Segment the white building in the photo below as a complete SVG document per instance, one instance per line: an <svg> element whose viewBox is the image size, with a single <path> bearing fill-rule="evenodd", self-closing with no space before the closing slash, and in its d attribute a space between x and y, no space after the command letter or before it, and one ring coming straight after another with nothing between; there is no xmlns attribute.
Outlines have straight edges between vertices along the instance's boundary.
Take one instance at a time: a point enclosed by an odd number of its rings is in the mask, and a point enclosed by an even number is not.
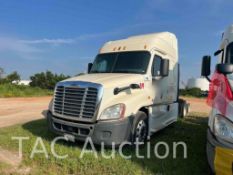
<svg viewBox="0 0 233 175"><path fill-rule="evenodd" d="M32 80L22 80L18 81L14 81L11 83L19 85L24 85L29 86L29 85L31 81Z"/></svg>
<svg viewBox="0 0 233 175"><path fill-rule="evenodd" d="M209 89L209 81L205 78L190 78L189 80L188 78L187 87L188 89L193 88L199 88L203 91L208 91Z"/></svg>

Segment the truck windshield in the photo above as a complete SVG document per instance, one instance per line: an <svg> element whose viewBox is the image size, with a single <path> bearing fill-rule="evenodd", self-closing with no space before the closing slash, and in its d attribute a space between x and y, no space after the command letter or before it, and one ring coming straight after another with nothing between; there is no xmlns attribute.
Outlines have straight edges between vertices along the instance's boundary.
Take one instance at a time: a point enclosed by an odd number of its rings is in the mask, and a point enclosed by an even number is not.
<svg viewBox="0 0 233 175"><path fill-rule="evenodd" d="M227 50L226 55L227 53L226 57L227 59L225 60L229 60L232 65L233 63L233 42L231 43L227 46Z"/></svg>
<svg viewBox="0 0 233 175"><path fill-rule="evenodd" d="M146 73L150 58L150 53L145 51L137 51L135 52L123 52L113 53L101 54L97 55L97 56L94 62L91 70L90 73L131 73L144 74Z"/></svg>

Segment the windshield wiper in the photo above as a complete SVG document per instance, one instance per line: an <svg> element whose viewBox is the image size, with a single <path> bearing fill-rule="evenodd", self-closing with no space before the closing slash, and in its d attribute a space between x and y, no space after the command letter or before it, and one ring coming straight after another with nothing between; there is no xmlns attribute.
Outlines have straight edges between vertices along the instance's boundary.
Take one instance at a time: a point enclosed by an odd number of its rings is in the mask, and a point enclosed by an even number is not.
<svg viewBox="0 0 233 175"><path fill-rule="evenodd" d="M117 71L113 71L113 73L132 73L130 71L124 70L121 71L121 70Z"/></svg>
<svg viewBox="0 0 233 175"><path fill-rule="evenodd" d="M114 89L114 95L116 95L123 91L127 90L128 89L140 89L140 86L137 84L131 84L131 85L124 87L118 88L118 87Z"/></svg>
<svg viewBox="0 0 233 175"><path fill-rule="evenodd" d="M111 72L107 72L95 70L90 72L91 73L109 73Z"/></svg>

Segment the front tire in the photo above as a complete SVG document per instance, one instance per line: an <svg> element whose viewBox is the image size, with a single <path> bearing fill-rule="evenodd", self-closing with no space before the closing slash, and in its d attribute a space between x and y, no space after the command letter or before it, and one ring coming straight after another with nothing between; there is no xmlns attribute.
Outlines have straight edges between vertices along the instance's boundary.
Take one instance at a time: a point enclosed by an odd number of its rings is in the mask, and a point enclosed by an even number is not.
<svg viewBox="0 0 233 175"><path fill-rule="evenodd" d="M147 120L148 118L146 114L146 113L139 111L135 117L133 127L132 137L132 141L133 143L137 141L138 142L145 142L147 140L148 132L148 120Z"/></svg>

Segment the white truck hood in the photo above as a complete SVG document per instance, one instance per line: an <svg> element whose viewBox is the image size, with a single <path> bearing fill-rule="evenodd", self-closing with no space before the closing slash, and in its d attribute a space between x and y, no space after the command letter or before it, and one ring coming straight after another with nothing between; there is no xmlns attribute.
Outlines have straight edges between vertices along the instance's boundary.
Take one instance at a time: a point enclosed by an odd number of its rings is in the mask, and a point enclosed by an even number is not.
<svg viewBox="0 0 233 175"><path fill-rule="evenodd" d="M122 92L117 95L113 94L115 88L121 88L127 86L131 84L137 84L144 83L145 81L145 76L147 75L135 74L128 74L108 73L99 73L95 74L89 74L78 76L68 79L67 79L62 82L76 81L87 82L95 83L99 84L103 86L103 93L104 91L102 98L97 119L97 121L102 111L108 107L116 104L123 103L127 106L125 113L126 116L129 116L135 113L142 105L147 106L151 104L152 100L148 98L148 93L144 88L131 90L127 90Z"/></svg>
<svg viewBox="0 0 233 175"><path fill-rule="evenodd" d="M129 85L133 83L137 83L138 84L144 81L143 75L137 74L127 74L109 73L99 73L95 74L87 74L79 76L74 77L63 81L80 81L96 83L103 85L104 88L111 88L124 85Z"/></svg>

